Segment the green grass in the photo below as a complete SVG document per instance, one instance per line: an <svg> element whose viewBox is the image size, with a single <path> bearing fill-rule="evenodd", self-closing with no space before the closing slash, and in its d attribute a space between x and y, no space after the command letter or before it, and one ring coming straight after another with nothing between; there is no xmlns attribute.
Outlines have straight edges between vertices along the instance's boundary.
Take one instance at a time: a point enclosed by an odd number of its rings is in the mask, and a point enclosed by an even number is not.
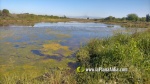
<svg viewBox="0 0 150 84"><path fill-rule="evenodd" d="M120 25L123 27L128 28L150 28L150 22L139 22L141 21L137 22L125 21L126 22L122 21L100 21L100 22L108 24L114 24L117 25L115 24Z"/></svg>
<svg viewBox="0 0 150 84"><path fill-rule="evenodd" d="M150 81L150 63L149 65L150 59L150 31L146 31L148 32L138 33L136 33L132 35L126 35L118 34L110 38L101 40L97 39L94 39L90 41L87 45L81 47L77 53L76 55L78 60L79 61L81 66L83 66L87 68L104 67L104 68L113 67L124 68L128 68L128 71L126 72L91 72L77 73L78 79L78 83L83 84L96 84L101 82L103 84L107 82L107 83L114 84L114 82L118 83L119 84L148 84Z"/></svg>
<svg viewBox="0 0 150 84"><path fill-rule="evenodd" d="M0 81L0 84L68 84L73 83L71 84L76 84L76 81L73 75L74 74L70 74L69 71L65 70L60 70L56 68L52 68L46 71L49 71L44 73L45 74L40 74L36 71L30 70L32 71L27 72L29 71L24 71L24 73L19 73L19 71L17 72L4 74Z"/></svg>

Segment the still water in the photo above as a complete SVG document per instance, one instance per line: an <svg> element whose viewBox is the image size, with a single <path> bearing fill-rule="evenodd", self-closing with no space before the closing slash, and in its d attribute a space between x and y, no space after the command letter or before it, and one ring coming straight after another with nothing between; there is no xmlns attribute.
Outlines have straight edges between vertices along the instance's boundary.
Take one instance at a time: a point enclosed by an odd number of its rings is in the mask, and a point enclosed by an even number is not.
<svg viewBox="0 0 150 84"><path fill-rule="evenodd" d="M8 66L11 64L15 65L19 65L28 63L32 64L32 67L35 63L38 67L39 65L36 64L48 63L40 60L51 59L60 61L64 57L70 55L74 55L74 52L82 45L86 44L90 39L99 38L101 39L113 36L116 33L130 33L130 34L138 31L142 31L145 29L139 28L122 28L121 26L117 25L111 25L99 23L85 23L73 22L69 22L63 23L65 22L51 23L46 23L42 22L44 23L36 23L33 27L29 26L20 26L12 25L4 27L0 27L0 65L3 65ZM61 61L64 62L68 63L70 64L68 65L73 64L68 56L67 61ZM45 49L46 50L48 51L46 53ZM3 67L1 68L5 68L7 67Z"/></svg>
<svg viewBox="0 0 150 84"><path fill-rule="evenodd" d="M15 25L4 27L0 27L0 42L25 42L29 44L36 44L34 43L38 41L40 45L41 44L46 41L51 40L60 40L63 42L59 42L63 45L69 46L70 48L74 47L78 47L82 44L86 43L89 40L93 38L104 38L112 36L113 34L117 32L121 32L126 33L126 32L130 33L143 30L140 28L131 28L133 29L127 28L123 28L118 25L112 25L97 23L87 23L69 22L65 23L61 22L58 23L38 23L33 26L34 27L28 26L13 26ZM112 27L109 27L110 26ZM16 46L17 48L17 45Z"/></svg>

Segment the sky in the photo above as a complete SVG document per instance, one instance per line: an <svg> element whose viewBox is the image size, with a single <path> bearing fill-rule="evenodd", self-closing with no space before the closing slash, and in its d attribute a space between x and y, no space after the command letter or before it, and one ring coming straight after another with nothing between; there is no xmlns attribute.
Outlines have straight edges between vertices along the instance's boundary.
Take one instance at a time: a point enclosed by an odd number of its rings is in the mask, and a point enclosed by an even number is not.
<svg viewBox="0 0 150 84"><path fill-rule="evenodd" d="M65 16L63 15L69 16L73 16L78 17L76 16L97 17L106 17L110 16L119 17L125 17L128 15L126 14L134 13L138 15L140 17L144 17L147 15L145 14L150 14L150 0L0 0L0 10L4 9L8 9L10 12L11 13L28 13L37 14L48 15L52 15Z"/></svg>

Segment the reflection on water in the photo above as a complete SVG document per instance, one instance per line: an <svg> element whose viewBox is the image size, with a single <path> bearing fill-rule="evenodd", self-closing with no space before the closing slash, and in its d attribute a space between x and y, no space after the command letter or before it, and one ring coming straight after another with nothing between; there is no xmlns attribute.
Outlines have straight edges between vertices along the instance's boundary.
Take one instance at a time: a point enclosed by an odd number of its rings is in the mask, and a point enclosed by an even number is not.
<svg viewBox="0 0 150 84"><path fill-rule="evenodd" d="M37 55L40 56L44 56L45 61L46 60L49 59L53 59L58 61L62 61L61 60L63 56L59 55L61 56L54 56L53 54L53 56L42 54L40 50L31 50L32 53Z"/></svg>
<svg viewBox="0 0 150 84"><path fill-rule="evenodd" d="M53 59L59 61L61 61L63 57L61 56L47 56L43 59L47 60L48 59Z"/></svg>
<svg viewBox="0 0 150 84"><path fill-rule="evenodd" d="M40 56L44 56L44 54L42 54L40 50L31 50L32 53Z"/></svg>
<svg viewBox="0 0 150 84"><path fill-rule="evenodd" d="M15 48L19 48L19 45L14 45Z"/></svg>
<svg viewBox="0 0 150 84"><path fill-rule="evenodd" d="M65 40L60 44L69 46L71 47L78 46L82 43L86 43L89 39L96 38L103 38L107 37L112 36L114 32L134 32L141 31L141 29L139 28L133 29L135 28L121 28L120 26L116 25L110 25L98 23L86 23L70 22L66 23L61 22L57 23L38 23L33 26L35 27L21 26L14 26L4 27L0 27L0 42L25 42L30 43L38 41L42 42L41 43L47 40ZM109 26L113 26L111 28L107 27Z"/></svg>

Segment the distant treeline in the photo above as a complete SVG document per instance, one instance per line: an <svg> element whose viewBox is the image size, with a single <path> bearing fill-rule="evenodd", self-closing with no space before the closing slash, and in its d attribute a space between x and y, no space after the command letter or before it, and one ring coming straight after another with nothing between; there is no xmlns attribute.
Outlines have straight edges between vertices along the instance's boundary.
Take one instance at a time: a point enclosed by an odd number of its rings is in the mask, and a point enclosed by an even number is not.
<svg viewBox="0 0 150 84"><path fill-rule="evenodd" d="M8 9L2 9L4 10L0 10L0 17L1 19L5 19L12 18L10 19L15 18L20 18L21 20L21 18L30 20L39 19L51 18L54 19L66 19L67 17L65 15L61 17L60 16L48 15L38 15L26 13L20 14L11 14ZM137 21L146 22L150 22L150 15L149 14L145 15L147 17L138 17L138 15L133 13L132 14L128 14L127 17L118 18L111 16L109 16L105 18L100 19L100 20L107 21ZM95 21L97 20L99 19L95 19ZM89 18L90 17L86 18L89 19Z"/></svg>
<svg viewBox="0 0 150 84"><path fill-rule="evenodd" d="M3 19L11 19L9 18L14 19L12 18L17 19L17 18L20 19L29 19L27 20L41 19L49 18L56 19L64 19L65 18L66 20L67 17L65 15L61 17L60 16L46 15L38 15L26 13L20 14L12 14L8 11L10 10L4 9L2 10L0 10L0 18Z"/></svg>
<svg viewBox="0 0 150 84"><path fill-rule="evenodd" d="M145 15L147 17L140 17L136 14L135 14L131 13L133 14L128 14L126 17L118 18L111 16L105 17L107 18L94 19L95 22L98 22L108 24L114 24L117 25L115 24L120 25L123 27L130 28L150 28L150 15L149 14ZM88 17L87 19L89 19Z"/></svg>
<svg viewBox="0 0 150 84"><path fill-rule="evenodd" d="M2 9L4 10L0 10L0 26L7 26L11 24L20 25L29 25L33 26L35 23L40 22L67 22L71 21L86 22L95 22L109 24L117 24L123 26L121 27L136 28L150 28L150 15L148 14L144 16L146 17L140 17L136 14L128 14L126 17L118 18L111 16L109 16L105 18L90 19L89 16L87 19L75 18L69 18L64 15L65 16L61 16L47 15L39 15L26 13L20 14L14 14L10 13L8 9Z"/></svg>
<svg viewBox="0 0 150 84"><path fill-rule="evenodd" d="M39 15L26 13L18 14L14 14L10 13L8 9L2 9L4 10L0 10L0 26L16 25L24 25L33 26L35 23L40 22L64 22L69 20L69 17L68 19L65 15L63 16L46 15Z"/></svg>
<svg viewBox="0 0 150 84"><path fill-rule="evenodd" d="M105 17L107 18L103 18L100 20L107 21L130 21L134 22L138 21L145 22L150 22L150 15L148 14L147 13L146 17L138 17L138 15L136 14L128 14L127 17L118 18L111 16ZM96 18L95 20L97 20Z"/></svg>

